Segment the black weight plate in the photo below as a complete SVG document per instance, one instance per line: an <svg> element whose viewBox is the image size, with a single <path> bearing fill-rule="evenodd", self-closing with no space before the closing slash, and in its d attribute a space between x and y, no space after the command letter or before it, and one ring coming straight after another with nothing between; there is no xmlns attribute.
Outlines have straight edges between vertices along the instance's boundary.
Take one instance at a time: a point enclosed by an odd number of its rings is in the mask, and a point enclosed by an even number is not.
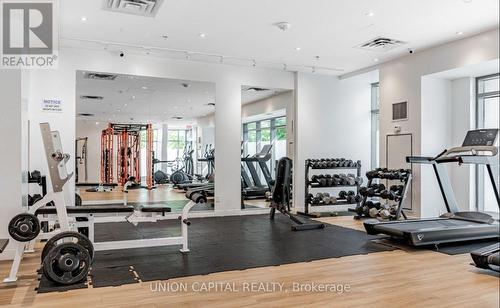
<svg viewBox="0 0 500 308"><path fill-rule="evenodd" d="M28 242L36 238L40 232L41 228L40 223L38 219L35 215L27 213L23 213L17 215L9 221L8 229L10 236L15 240L21 242Z"/></svg>
<svg viewBox="0 0 500 308"><path fill-rule="evenodd" d="M87 249L80 245L75 243L68 242L57 245L50 250L43 263L43 273L48 279L62 285L69 285L81 282L86 279L90 269L91 257Z"/></svg>
<svg viewBox="0 0 500 308"><path fill-rule="evenodd" d="M94 258L94 248L92 242L85 236L77 232L71 231L65 231L67 232L62 232L55 235L47 241L42 251L41 258L42 263L44 262L45 258L54 247L63 242L71 242L76 243L88 250L90 256L92 261Z"/></svg>

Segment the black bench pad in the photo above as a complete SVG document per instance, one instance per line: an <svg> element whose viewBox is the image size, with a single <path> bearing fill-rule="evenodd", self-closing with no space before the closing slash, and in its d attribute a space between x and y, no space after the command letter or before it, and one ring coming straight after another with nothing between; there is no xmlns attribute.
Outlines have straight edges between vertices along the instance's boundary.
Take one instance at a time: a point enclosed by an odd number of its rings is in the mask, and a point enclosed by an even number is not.
<svg viewBox="0 0 500 308"><path fill-rule="evenodd" d="M9 241L8 239L0 239L0 253L2 253L6 247L8 245Z"/></svg>
<svg viewBox="0 0 500 308"><path fill-rule="evenodd" d="M171 212L171 208L170 207L162 206L141 206L140 210L142 211L140 212L151 213L164 213Z"/></svg>
<svg viewBox="0 0 500 308"><path fill-rule="evenodd" d="M116 205L87 205L83 206L76 206L66 207L68 214L84 214L107 213L131 213L135 210L133 206ZM141 206L140 209L141 212L154 213L164 213L171 212L171 208L164 206ZM36 211L36 215L47 214L57 214L56 207L52 206L45 206L40 208Z"/></svg>
<svg viewBox="0 0 500 308"><path fill-rule="evenodd" d="M86 205L84 206L74 206L66 207L68 214L84 214L105 213L130 213L134 211L134 207L130 206L118 205ZM52 206L45 206L40 208L36 211L36 215L45 214L57 214L56 207Z"/></svg>

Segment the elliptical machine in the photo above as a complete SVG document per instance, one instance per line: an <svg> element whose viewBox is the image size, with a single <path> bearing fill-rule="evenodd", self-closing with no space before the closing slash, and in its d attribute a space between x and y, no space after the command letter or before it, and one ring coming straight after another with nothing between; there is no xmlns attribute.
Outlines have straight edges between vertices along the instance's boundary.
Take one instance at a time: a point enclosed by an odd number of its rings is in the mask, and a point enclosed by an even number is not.
<svg viewBox="0 0 500 308"><path fill-rule="evenodd" d="M193 150L190 144L185 147L182 159L183 166L172 173L170 177L170 182L174 184L174 185L188 183L192 182L193 178L194 170L193 160L192 156L194 152L194 148ZM179 167L179 160L177 164Z"/></svg>

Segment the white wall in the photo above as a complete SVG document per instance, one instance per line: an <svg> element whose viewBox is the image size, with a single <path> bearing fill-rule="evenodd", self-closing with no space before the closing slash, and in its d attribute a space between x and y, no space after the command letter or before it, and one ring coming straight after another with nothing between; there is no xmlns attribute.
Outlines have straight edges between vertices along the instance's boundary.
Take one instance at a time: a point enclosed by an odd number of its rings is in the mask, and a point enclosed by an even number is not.
<svg viewBox="0 0 500 308"><path fill-rule="evenodd" d="M244 119L249 117L263 114L284 109L288 109L293 108L294 96L292 91L288 91L283 93L267 98L246 104L242 106L242 118Z"/></svg>
<svg viewBox="0 0 500 308"><path fill-rule="evenodd" d="M421 82L422 76L475 64L499 58L499 30L491 31L418 52L380 65L380 98L381 102L380 109L380 161L385 161L385 135L393 133L394 124L391 120L392 103L404 101L408 101L409 107L409 121L397 122L402 128L402 133L413 133L413 143L414 155L430 155L438 153L423 153L421 143L422 112L421 107ZM413 192L413 202L414 214L420 215L420 201L421 187L420 166L414 164L413 171L414 175Z"/></svg>
<svg viewBox="0 0 500 308"><path fill-rule="evenodd" d="M451 81L446 79L439 78L431 76L422 77L422 90L421 119L422 123L421 128L421 151L423 155L430 156L435 156L450 146L452 132L451 131L451 119L450 115L452 111L451 104ZM433 168L429 166L425 166L421 171L421 180L422 184L421 189L424 193L421 197L421 205L420 209L422 217L435 217L447 211L446 210Z"/></svg>
<svg viewBox="0 0 500 308"><path fill-rule="evenodd" d="M107 123L103 122L99 122L97 125L96 122L87 120L76 120L76 137L81 138L88 137L87 150L87 164L88 176L87 183L100 183L100 171L101 149L101 134L102 130L106 129ZM81 183L85 182L83 177L79 179L80 184Z"/></svg>
<svg viewBox="0 0 500 308"><path fill-rule="evenodd" d="M304 208L305 159L316 158L343 157L349 159L362 161L362 175L370 168L371 140L371 83L378 81L378 70L346 79L340 80L337 77L298 73L296 83L297 98L296 107L296 158L294 162L294 189L295 193L294 200L295 207L300 210Z"/></svg>
<svg viewBox="0 0 500 308"><path fill-rule="evenodd" d="M0 70L0 87L2 112L0 112L0 130L3 135L3 147L0 153L0 160L2 163L2 175L0 178L0 193L1 199L0 214L0 237L5 239L10 238L7 227L10 220L16 215L23 212L23 190L25 193L27 184L25 185L27 173L23 174L23 167L26 167L22 160L23 156L23 147L25 149L26 139L22 140L23 134L23 105L21 71L17 70ZM13 244L12 242L0 256L0 260L13 258ZM41 155L45 155L42 151Z"/></svg>
<svg viewBox="0 0 500 308"><path fill-rule="evenodd" d="M216 170L217 177L227 179L224 185L216 185L216 212L223 214L238 214L240 210L240 148L241 114L241 85L250 84L257 86L287 89L293 89L294 83L293 74L289 72L230 66L225 65L164 59L130 54L122 59L115 54L102 50L93 50L81 48L61 48L59 55L59 68L53 71L45 70L33 71L32 86L32 97L30 101L30 117L32 121L32 137L30 156L32 166L46 171L46 164L44 158L38 154L42 148L39 129L37 123L41 121L49 121L54 129L61 130L63 148L74 157L75 119L75 86L77 70L86 70L148 76L154 77L182 79L212 82L216 83L216 97L217 109L221 111L215 114L216 127L215 138L218 145L217 160L223 161ZM55 98L63 100L63 112L59 114L43 114L40 110L40 101L44 98ZM71 159L68 163L68 169L71 173L74 168L74 163Z"/></svg>
<svg viewBox="0 0 500 308"><path fill-rule="evenodd" d="M474 78L467 77L456 79L451 81L451 96L452 108L450 116L452 120L451 123L451 138L450 143L453 147L461 145L468 130L475 128L475 97ZM473 166L469 165L464 165L460 166L453 164L450 169L450 175L456 198L461 210L466 211L475 210L475 197L474 193L475 181L475 170Z"/></svg>

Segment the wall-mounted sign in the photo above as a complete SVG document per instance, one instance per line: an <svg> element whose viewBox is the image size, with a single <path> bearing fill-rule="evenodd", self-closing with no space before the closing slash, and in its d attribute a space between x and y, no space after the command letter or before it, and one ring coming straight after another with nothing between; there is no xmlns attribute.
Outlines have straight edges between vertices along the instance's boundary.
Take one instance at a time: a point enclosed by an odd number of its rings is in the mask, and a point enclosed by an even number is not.
<svg viewBox="0 0 500 308"><path fill-rule="evenodd" d="M42 112L58 113L62 113L62 100L52 99L44 99L42 102Z"/></svg>

